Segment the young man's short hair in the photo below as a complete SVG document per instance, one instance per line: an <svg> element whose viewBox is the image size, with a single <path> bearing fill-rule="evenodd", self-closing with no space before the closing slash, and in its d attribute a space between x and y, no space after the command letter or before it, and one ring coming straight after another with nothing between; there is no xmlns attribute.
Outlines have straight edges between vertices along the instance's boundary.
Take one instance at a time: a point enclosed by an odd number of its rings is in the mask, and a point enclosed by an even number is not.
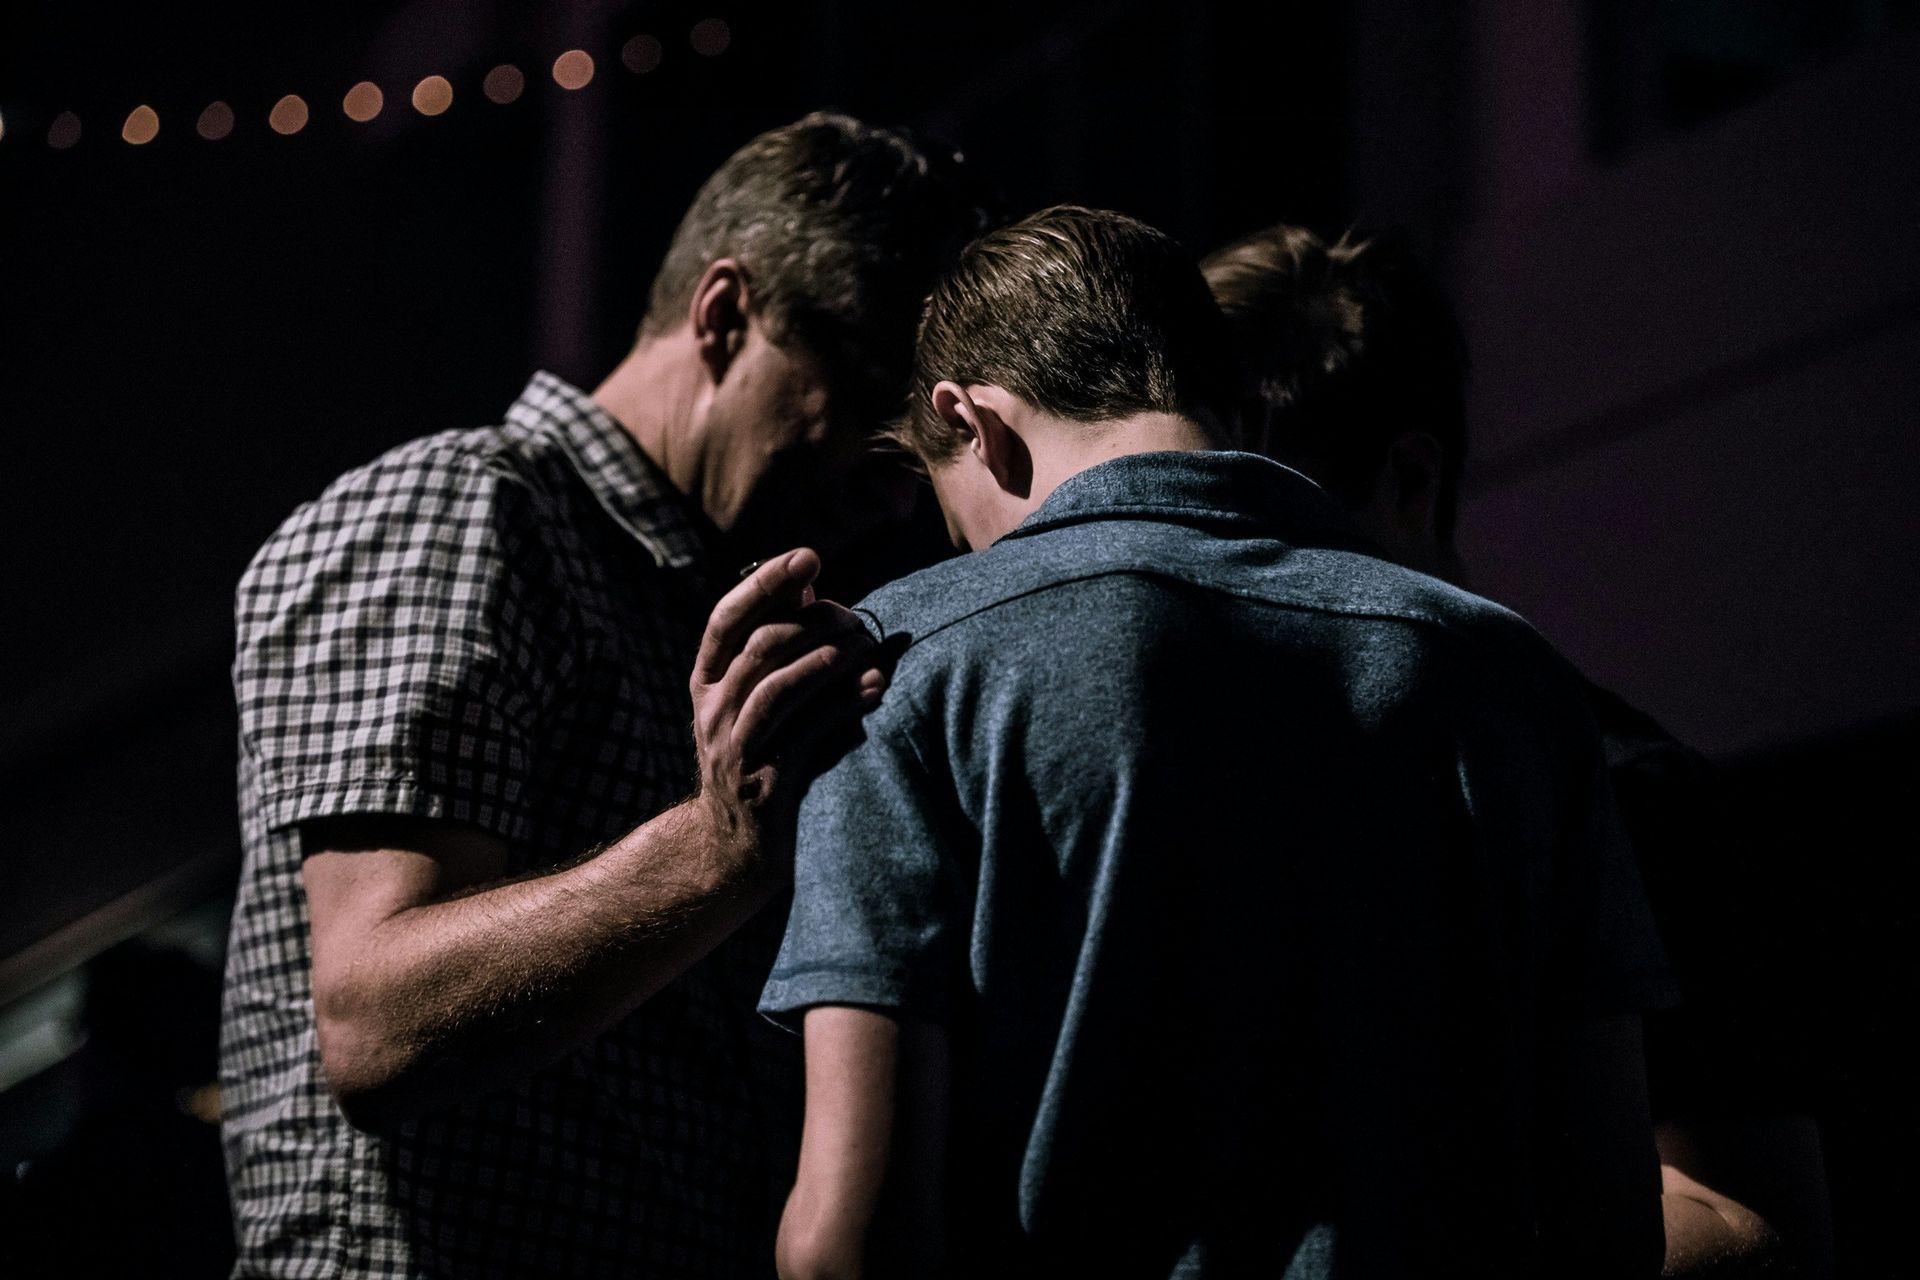
<svg viewBox="0 0 1920 1280"><path fill-rule="evenodd" d="M975 239L927 301L916 344L909 412L892 427L891 436L927 465L954 457L966 440L930 408L931 391L940 381L999 386L1046 413L1088 424L1153 411L1183 414L1217 429L1234 403L1237 374L1228 330L1193 260L1170 236L1122 214L1063 205L1049 208Z"/></svg>
<svg viewBox="0 0 1920 1280"><path fill-rule="evenodd" d="M725 161L700 188L676 231L653 283L641 338L670 332L684 322L701 276L712 261L737 258L747 279L751 309L778 345L799 345L826 364L841 411L867 414L875 421L896 414L910 364L912 335L926 293L965 243L990 225L985 203L956 156L923 149L906 134L869 125L843 114L819 112L754 137Z"/></svg>
<svg viewBox="0 0 1920 1280"><path fill-rule="evenodd" d="M1407 430L1426 431L1441 445L1443 468L1435 530L1443 541L1452 539L1460 476L1467 448L1464 401L1467 364L1465 341L1446 297L1407 250L1391 241L1341 239L1331 244L1305 228L1281 225L1256 233L1207 256L1201 267L1231 326L1269 416L1267 451L1306 470L1346 502L1363 501L1395 438Z"/></svg>

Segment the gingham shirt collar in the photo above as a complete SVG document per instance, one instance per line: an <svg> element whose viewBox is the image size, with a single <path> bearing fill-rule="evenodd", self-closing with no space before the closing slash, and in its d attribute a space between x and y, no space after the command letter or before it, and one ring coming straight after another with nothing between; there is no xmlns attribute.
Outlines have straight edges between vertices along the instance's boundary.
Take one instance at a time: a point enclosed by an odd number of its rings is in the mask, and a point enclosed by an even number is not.
<svg viewBox="0 0 1920 1280"><path fill-rule="evenodd" d="M555 374L537 371L506 415L507 423L557 437L600 505L645 547L659 565L683 570L703 563L705 544L699 530L700 518L625 428L583 392Z"/></svg>

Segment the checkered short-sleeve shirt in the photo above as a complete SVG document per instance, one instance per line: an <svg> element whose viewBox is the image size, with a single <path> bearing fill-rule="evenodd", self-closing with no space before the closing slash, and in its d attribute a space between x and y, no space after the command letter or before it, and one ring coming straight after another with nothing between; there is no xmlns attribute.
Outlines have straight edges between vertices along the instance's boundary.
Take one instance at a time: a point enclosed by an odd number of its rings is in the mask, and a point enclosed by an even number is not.
<svg viewBox="0 0 1920 1280"><path fill-rule="evenodd" d="M694 516L624 431L575 388L541 373L497 427L418 439L347 475L294 514L258 553L238 587L235 686L241 725L240 801L246 855L229 949L222 1032L223 1128L239 1244L240 1276L756 1276L770 1273L775 1154L789 1151L790 1050L752 1011L774 939L752 926L604 1035L516 1087L377 1136L351 1128L332 1101L320 1074L309 978L309 924L300 873L299 823L324 816L397 813L479 826L507 843L516 873L550 868L614 839L688 794L694 780L688 676L713 590Z"/></svg>

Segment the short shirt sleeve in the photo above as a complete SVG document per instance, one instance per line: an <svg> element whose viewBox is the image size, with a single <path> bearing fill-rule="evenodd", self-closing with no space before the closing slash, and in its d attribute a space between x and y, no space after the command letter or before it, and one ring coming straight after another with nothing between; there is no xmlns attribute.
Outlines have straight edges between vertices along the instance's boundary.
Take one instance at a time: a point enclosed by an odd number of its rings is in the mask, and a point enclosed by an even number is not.
<svg viewBox="0 0 1920 1280"><path fill-rule="evenodd" d="M469 452L430 448L390 457L350 476L290 520L259 553L238 588L234 682L243 744L259 781L265 825L274 829L321 817L374 812L465 822L514 843L529 831L528 786L536 741L566 659L566 620L526 485Z"/></svg>
<svg viewBox="0 0 1920 1280"><path fill-rule="evenodd" d="M967 829L948 779L931 771L901 721L906 698L892 696L867 720L865 738L813 783L802 803L798 818L794 898L782 945L759 1008L781 1025L797 1028L800 1014L808 1007L825 1004L863 1005L937 1019L943 1018L960 979L966 921L960 867Z"/></svg>
<svg viewBox="0 0 1920 1280"><path fill-rule="evenodd" d="M1598 734L1584 709L1574 722L1576 749L1568 753L1570 800L1554 885L1554 989L1562 994L1559 1011L1570 1016L1599 1017L1672 1008L1680 1001L1627 832L1616 804Z"/></svg>

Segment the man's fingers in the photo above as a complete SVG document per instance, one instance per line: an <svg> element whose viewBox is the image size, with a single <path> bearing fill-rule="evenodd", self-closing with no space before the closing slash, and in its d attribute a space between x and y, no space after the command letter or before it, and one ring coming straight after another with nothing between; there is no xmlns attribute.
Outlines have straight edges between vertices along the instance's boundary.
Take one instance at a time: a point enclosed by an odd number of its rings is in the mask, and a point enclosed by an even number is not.
<svg viewBox="0 0 1920 1280"><path fill-rule="evenodd" d="M820 603L801 610L792 619L764 623L750 634L721 680L730 692L720 694L722 700L740 707L759 682L772 673L800 659L808 651L828 644L851 650L872 649L876 643L858 616L832 603Z"/></svg>
<svg viewBox="0 0 1920 1280"><path fill-rule="evenodd" d="M838 740L882 702L889 681L883 670L869 665L851 680L838 676L788 700L791 709L763 738L756 750L781 762L783 773L790 774L783 786L802 786L813 773L831 764L834 756L825 752L828 743Z"/></svg>
<svg viewBox="0 0 1920 1280"><path fill-rule="evenodd" d="M739 745L746 740L737 727L739 718L762 680L814 652L830 646L834 653L860 654L874 651L877 646L859 617L839 606L824 602L804 608L791 620L766 622L752 632L736 657L716 683L695 688L695 726L703 757L714 751L731 754L737 767ZM755 709L765 705L764 697Z"/></svg>
<svg viewBox="0 0 1920 1280"><path fill-rule="evenodd" d="M770 757L775 739L783 735L783 728L798 721L803 732L816 720L838 723L872 708L885 686L885 678L875 664L875 646L870 641L854 647L828 644L813 649L757 682L734 723L734 742L743 762L754 765Z"/></svg>
<svg viewBox="0 0 1920 1280"><path fill-rule="evenodd" d="M819 558L811 549L801 548L765 561L717 603L710 616L695 663L694 680L702 684L716 684L721 680L758 625L785 610L797 610L812 603L811 585L821 569Z"/></svg>

